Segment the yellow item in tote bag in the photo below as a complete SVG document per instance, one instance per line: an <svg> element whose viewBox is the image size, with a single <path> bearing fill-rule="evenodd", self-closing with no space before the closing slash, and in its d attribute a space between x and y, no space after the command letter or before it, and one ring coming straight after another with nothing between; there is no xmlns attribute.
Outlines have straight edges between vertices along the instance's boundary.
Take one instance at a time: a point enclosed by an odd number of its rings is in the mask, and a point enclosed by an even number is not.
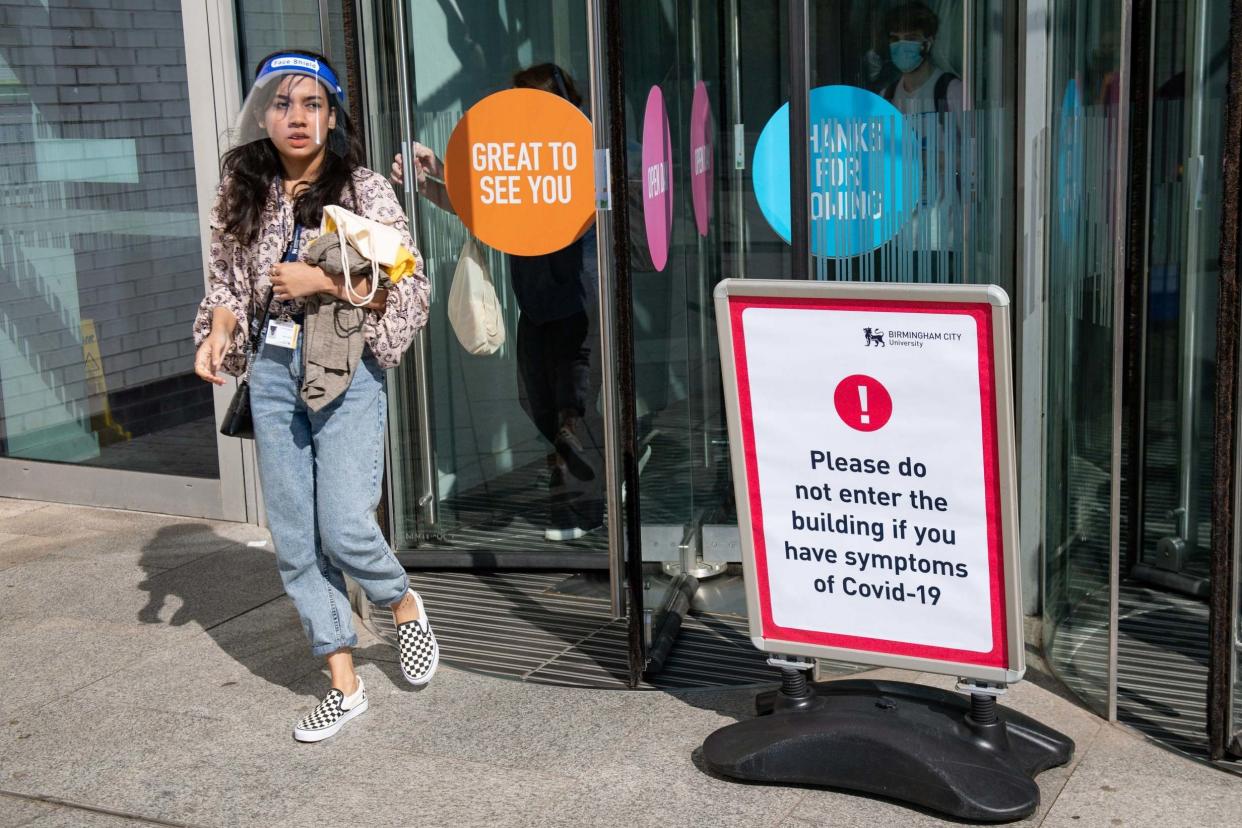
<svg viewBox="0 0 1242 828"><path fill-rule="evenodd" d="M506 340L502 311L490 274L485 254L473 237L468 237L462 249L454 274L447 305L448 318L459 341L466 351L474 355L489 355L495 353Z"/></svg>

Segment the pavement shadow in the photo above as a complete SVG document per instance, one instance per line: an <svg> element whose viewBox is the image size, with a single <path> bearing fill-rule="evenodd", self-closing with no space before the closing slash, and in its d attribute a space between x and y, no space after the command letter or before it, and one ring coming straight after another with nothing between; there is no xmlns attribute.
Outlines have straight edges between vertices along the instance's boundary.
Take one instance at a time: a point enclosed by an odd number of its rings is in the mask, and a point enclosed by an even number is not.
<svg viewBox="0 0 1242 828"><path fill-rule="evenodd" d="M270 546L253 547L217 534L209 524L187 522L164 526L142 547L139 562L146 576L137 586L146 593L146 604L136 613L140 623L176 627L194 623L207 633L222 651L257 677L277 686L287 687L312 670L323 668L322 660L314 657L306 645L305 636L291 607L288 612L254 612L285 597ZM177 607L169 617L166 609L175 603Z"/></svg>

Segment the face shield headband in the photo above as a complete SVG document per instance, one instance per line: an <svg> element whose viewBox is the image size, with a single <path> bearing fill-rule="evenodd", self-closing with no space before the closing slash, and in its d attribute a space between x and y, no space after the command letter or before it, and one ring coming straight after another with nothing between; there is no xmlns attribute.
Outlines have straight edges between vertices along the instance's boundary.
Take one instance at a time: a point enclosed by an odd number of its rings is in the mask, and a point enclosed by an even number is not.
<svg viewBox="0 0 1242 828"><path fill-rule="evenodd" d="M338 108L343 109L345 105L344 92L331 68L319 60L297 53L282 53L271 57L261 66L256 76L255 86L257 86L271 75L294 73L305 74L317 78L332 94Z"/></svg>
<svg viewBox="0 0 1242 828"><path fill-rule="evenodd" d="M231 145L235 147L270 139L282 153L300 153L308 147L316 148L325 145L338 155L345 155L347 142L344 130L345 95L334 72L323 61L298 53L281 53L268 58L261 66L232 131Z"/></svg>

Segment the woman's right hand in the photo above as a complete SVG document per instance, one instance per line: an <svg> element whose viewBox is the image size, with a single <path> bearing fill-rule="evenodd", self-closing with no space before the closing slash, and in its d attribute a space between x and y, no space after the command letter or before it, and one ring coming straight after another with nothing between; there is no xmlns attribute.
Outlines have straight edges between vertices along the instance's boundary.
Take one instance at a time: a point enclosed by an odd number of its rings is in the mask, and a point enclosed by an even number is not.
<svg viewBox="0 0 1242 828"><path fill-rule="evenodd" d="M229 337L216 325L197 349L194 366L196 374L203 380L219 385L223 385L226 379L218 374L229 345Z"/></svg>

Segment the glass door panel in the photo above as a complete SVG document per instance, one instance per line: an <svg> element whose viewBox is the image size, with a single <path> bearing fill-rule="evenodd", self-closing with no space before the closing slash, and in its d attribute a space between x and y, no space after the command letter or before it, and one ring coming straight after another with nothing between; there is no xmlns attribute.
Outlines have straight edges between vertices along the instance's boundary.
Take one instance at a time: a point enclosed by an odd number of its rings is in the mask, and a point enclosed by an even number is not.
<svg viewBox="0 0 1242 828"><path fill-rule="evenodd" d="M1114 190L1120 174L1117 147L1120 136L1119 82L1123 58L1119 50L1123 3L1057 3L1052 16L1049 227L1048 238L1045 513L1044 518L1044 646L1058 675L1097 712L1105 715L1109 709L1110 504L1114 439L1112 426L1114 329L1113 294L1117 265L1114 239L1124 231L1124 216L1117 213Z"/></svg>
<svg viewBox="0 0 1242 828"><path fill-rule="evenodd" d="M542 257L517 257L481 246L502 310L507 339L495 354L474 356L462 348L448 319L447 300L468 232L452 210L434 169L416 204L418 241L432 286L430 321L418 348L396 373L392 389L394 421L392 504L396 547L416 551L506 553L514 563L607 566L604 515L600 349L596 299L597 264L594 229L564 250ZM576 0L537 0L447 5L429 0L410 0L403 6L410 36L404 50L411 84L412 139L442 160L449 138L465 112L485 96L517 85L551 85L587 112L589 81L586 5Z"/></svg>
<svg viewBox="0 0 1242 828"><path fill-rule="evenodd" d="M1118 717L1186 749L1203 751L1209 715L1204 703L1210 666L1208 593L1210 588L1217 304L1222 197L1221 176L1224 129L1218 114L1226 105L1229 4L1220 0L1157 0L1152 8L1149 144L1150 156L1147 213L1146 289L1142 349L1143 427L1139 441L1138 522L1132 561L1122 569L1118 655ZM1158 686L1151 684L1152 674L1162 678Z"/></svg>
<svg viewBox="0 0 1242 828"><path fill-rule="evenodd" d="M1201 0L1168 0L1155 4L1152 92L1150 218L1144 376L1145 381L1141 545L1133 576L1145 582L1199 598L1207 596L1211 518L1210 495L1213 449L1213 411L1221 178L1212 172L1220 167L1223 132L1216 114L1224 104L1228 32L1212 25L1213 7L1223 4Z"/></svg>
<svg viewBox="0 0 1242 828"><path fill-rule="evenodd" d="M704 560L703 524L718 522L730 506L726 456L721 452L724 427L711 291L721 276L723 166L721 116L724 94L719 3L704 1L641 0L625 5L623 19L623 59L631 245L629 263L632 291L636 431L645 604L655 669L697 591L698 579L725 575L728 560ZM666 206L672 209L667 231L652 224L649 215ZM667 121L667 157L657 151ZM667 181L657 181L661 168L667 172Z"/></svg>

